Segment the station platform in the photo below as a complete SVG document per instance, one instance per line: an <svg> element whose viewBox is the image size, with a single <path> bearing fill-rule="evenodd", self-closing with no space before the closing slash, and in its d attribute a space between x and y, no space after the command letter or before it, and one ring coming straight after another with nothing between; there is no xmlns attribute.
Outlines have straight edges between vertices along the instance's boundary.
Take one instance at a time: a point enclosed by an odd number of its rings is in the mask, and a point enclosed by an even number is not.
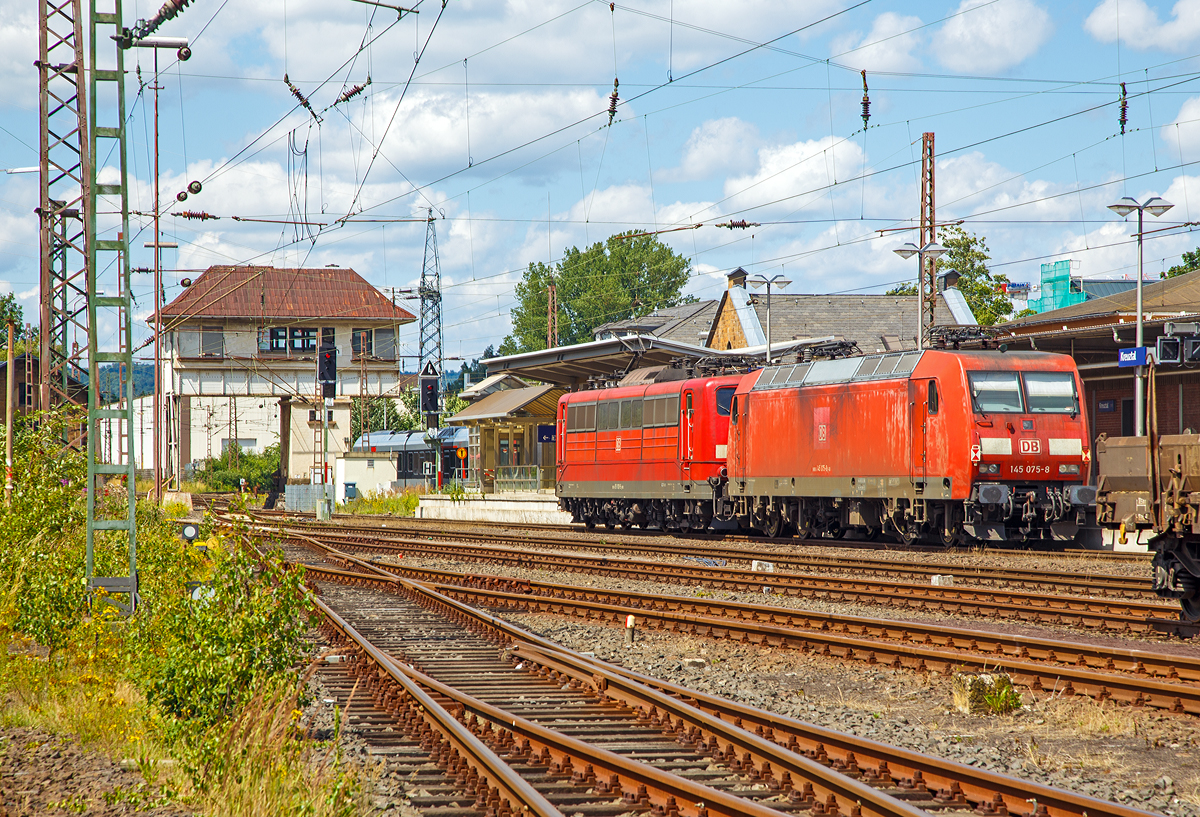
<svg viewBox="0 0 1200 817"><path fill-rule="evenodd" d="M441 519L461 521L476 521L545 524L570 524L572 515L560 510L555 494L528 492L478 496L457 500L447 495L431 494L421 496L414 516L420 518Z"/></svg>

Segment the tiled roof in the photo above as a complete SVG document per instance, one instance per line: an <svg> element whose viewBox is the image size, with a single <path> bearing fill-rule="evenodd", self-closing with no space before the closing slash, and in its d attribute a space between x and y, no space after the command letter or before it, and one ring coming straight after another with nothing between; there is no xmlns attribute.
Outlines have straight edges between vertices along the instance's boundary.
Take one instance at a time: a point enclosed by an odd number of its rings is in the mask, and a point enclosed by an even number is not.
<svg viewBox="0 0 1200 817"><path fill-rule="evenodd" d="M876 295L836 295L771 293L772 342L778 342L798 338L833 336L855 342L864 353L886 350L884 338L890 336L897 338L907 349L914 345L918 318L916 296ZM955 323L943 296L939 293L934 319L938 325ZM767 320L765 294L751 294L751 301L764 332Z"/></svg>
<svg viewBox="0 0 1200 817"><path fill-rule="evenodd" d="M1200 272L1193 272L1163 280L1143 283L1143 308L1145 312L1156 314L1167 312L1192 313L1200 311ZM1098 297L1073 305L1009 322L1006 326L1022 326L1045 322L1061 324L1064 319L1111 315L1136 312L1136 282L1135 287L1103 297Z"/></svg>
<svg viewBox="0 0 1200 817"><path fill-rule="evenodd" d="M630 334L647 334L692 343L700 342L707 334L715 317L718 300L706 300L662 308L649 315L606 323L593 329L593 336L597 338Z"/></svg>
<svg viewBox="0 0 1200 817"><path fill-rule="evenodd" d="M225 318L286 319L293 320L310 318L375 320L402 323L412 322L416 316L392 302L352 269L328 268L302 269L281 269L263 266L213 266L203 273L175 299L161 310L164 319L174 322L191 318Z"/></svg>

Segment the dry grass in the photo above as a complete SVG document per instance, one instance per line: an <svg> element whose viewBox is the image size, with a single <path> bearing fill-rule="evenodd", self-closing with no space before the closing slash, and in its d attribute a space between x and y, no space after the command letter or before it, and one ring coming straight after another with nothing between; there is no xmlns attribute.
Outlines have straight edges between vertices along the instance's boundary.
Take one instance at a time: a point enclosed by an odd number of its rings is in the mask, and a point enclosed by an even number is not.
<svg viewBox="0 0 1200 817"><path fill-rule="evenodd" d="M1049 725L1086 737L1122 737L1137 736L1139 719L1145 715L1132 707L1119 705L1111 701L1099 702L1083 696L1053 697L1039 704L1039 711Z"/></svg>
<svg viewBox="0 0 1200 817"><path fill-rule="evenodd" d="M337 752L336 741L329 745L316 744L305 738L297 723L301 715L293 695L261 694L252 700L237 719L211 732L205 739L228 749L199 770L196 799L206 813L231 817L275 817L279 815L303 814L312 817L351 817L368 812L361 772L347 768Z"/></svg>
<svg viewBox="0 0 1200 817"><path fill-rule="evenodd" d="M232 817L283 817L301 813L310 817L354 817L371 812L363 794L364 774L346 766L333 744L318 744L308 739L296 725L300 716L295 695L259 695L235 720L203 736L203 741L168 745L153 709L133 684L115 678L118 668L110 664L106 668L66 654L52 660L33 644L16 640L0 650L0 726L34 727L51 733L73 736L82 748L119 760L133 760L150 787L160 785L203 813ZM182 762L176 765L171 754L179 754Z"/></svg>

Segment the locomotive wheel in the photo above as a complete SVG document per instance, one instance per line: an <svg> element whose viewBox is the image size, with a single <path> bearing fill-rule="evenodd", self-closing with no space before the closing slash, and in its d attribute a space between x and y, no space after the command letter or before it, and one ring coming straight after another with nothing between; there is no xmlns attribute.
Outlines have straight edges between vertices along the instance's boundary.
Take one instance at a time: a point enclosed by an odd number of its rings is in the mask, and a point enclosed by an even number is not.
<svg viewBox="0 0 1200 817"><path fill-rule="evenodd" d="M782 516L776 512L768 515L763 522L762 533L768 538L777 538L781 535L784 524Z"/></svg>
<svg viewBox="0 0 1200 817"><path fill-rule="evenodd" d="M799 523L796 528L796 536L802 540L812 538L813 532L813 528L811 524Z"/></svg>
<svg viewBox="0 0 1200 817"><path fill-rule="evenodd" d="M590 516L584 520L585 529L590 530L594 530L596 527L596 522L594 518Z"/></svg>
<svg viewBox="0 0 1200 817"><path fill-rule="evenodd" d="M877 527L866 527L861 530L861 535L863 540L868 541L875 541L881 533L881 528Z"/></svg>
<svg viewBox="0 0 1200 817"><path fill-rule="evenodd" d="M952 530L942 529L940 536L941 544L946 547L952 547L962 542L962 533L958 530Z"/></svg>
<svg viewBox="0 0 1200 817"><path fill-rule="evenodd" d="M1200 597L1195 595L1180 600L1181 608L1181 618L1192 623L1200 622Z"/></svg>

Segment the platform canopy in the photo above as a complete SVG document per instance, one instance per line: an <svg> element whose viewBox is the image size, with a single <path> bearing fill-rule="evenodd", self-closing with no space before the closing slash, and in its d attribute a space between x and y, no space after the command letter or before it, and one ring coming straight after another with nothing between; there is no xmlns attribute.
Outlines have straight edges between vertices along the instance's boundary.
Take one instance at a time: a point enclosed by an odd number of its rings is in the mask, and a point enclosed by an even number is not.
<svg viewBox="0 0 1200 817"><path fill-rule="evenodd" d="M648 335L627 335L568 346L558 347L483 360L490 375L506 372L528 379L574 388L582 387L591 378L603 377L610 378L637 368L667 365L677 359L732 359L765 354L765 346L720 350ZM833 341L832 336L781 341L771 344L774 356L806 346Z"/></svg>

